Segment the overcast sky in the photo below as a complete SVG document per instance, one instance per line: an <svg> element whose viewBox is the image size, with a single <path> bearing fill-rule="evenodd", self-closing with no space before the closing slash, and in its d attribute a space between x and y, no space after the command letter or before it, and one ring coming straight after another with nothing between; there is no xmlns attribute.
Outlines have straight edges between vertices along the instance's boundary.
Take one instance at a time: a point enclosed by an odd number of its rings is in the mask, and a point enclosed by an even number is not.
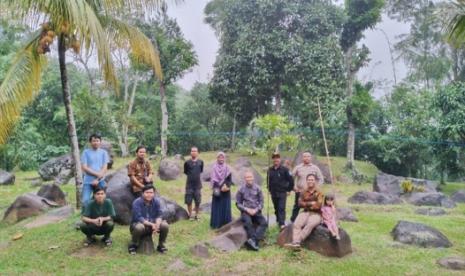
<svg viewBox="0 0 465 276"><path fill-rule="evenodd" d="M199 64L195 67L181 79L178 82L182 87L189 90L195 82L207 82L212 76L213 66L219 45L214 32L204 21L204 15L203 11L205 6L210 0L191 0L177 5L171 5L168 10L169 15L176 18L186 38L191 41L198 56ZM390 20L387 16L383 16L382 21L372 30L366 31L365 38L362 42L370 49L371 53L370 57L371 61L366 67L361 70L358 77L363 81L376 81L376 87L375 94L378 98L390 90L394 82L393 68L387 39L393 44L398 40L396 36L408 32L409 28L407 24ZM406 68L402 61L397 60L395 63L397 82L406 76Z"/></svg>

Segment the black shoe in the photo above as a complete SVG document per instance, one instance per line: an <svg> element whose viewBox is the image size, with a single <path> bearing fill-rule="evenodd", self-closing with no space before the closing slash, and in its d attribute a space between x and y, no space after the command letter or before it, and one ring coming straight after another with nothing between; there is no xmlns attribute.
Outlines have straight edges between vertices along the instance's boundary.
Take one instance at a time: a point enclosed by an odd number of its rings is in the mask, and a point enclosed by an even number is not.
<svg viewBox="0 0 465 276"><path fill-rule="evenodd" d="M87 247L96 242L96 240L94 236L90 236L92 237L86 237L86 238L83 244L84 244L85 247Z"/></svg>
<svg viewBox="0 0 465 276"><path fill-rule="evenodd" d="M109 236L108 238L104 237L103 236L102 241L106 246L111 246L112 244L112 240Z"/></svg>
<svg viewBox="0 0 465 276"><path fill-rule="evenodd" d="M167 251L169 250L164 246L163 245L159 246L161 245L157 246L156 250L160 253L162 253L162 254L166 252Z"/></svg>
<svg viewBox="0 0 465 276"><path fill-rule="evenodd" d="M250 240L249 238L246 242L246 244L251 250L258 251L259 249L259 248L255 241L254 240L250 238Z"/></svg>
<svg viewBox="0 0 465 276"><path fill-rule="evenodd" d="M128 253L132 255L135 255L137 250L137 246L133 244L131 245L129 245L128 249Z"/></svg>

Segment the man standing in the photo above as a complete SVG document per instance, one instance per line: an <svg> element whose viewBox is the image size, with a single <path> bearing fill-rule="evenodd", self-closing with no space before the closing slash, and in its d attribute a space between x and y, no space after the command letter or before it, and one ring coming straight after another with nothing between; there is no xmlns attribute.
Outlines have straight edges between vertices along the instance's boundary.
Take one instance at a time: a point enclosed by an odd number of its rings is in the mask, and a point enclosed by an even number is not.
<svg viewBox="0 0 465 276"><path fill-rule="evenodd" d="M298 215L300 210L298 203L300 193L306 189L306 177L310 174L315 174L317 177L318 184L323 184L324 179L322 174L320 170L316 165L312 164L312 156L310 152L307 151L302 154L302 163L295 167L292 173L295 178L296 185L294 186L295 196L295 201L291 217L291 221L294 222Z"/></svg>
<svg viewBox="0 0 465 276"><path fill-rule="evenodd" d="M157 248L156 248L158 252L163 253L167 251L167 249L164 245L169 231L169 227L166 221L162 221L162 213L159 202L155 198L155 188L151 185L147 185L142 188L142 196L136 199L132 204L132 219L130 227L130 232L132 237L132 241L128 249L129 253L133 255L136 254L137 248L142 237L159 233L159 240Z"/></svg>
<svg viewBox="0 0 465 276"><path fill-rule="evenodd" d="M81 200L83 205L91 199L93 191L97 186L103 188L105 187L104 177L107 171L107 165L109 162L109 157L107 151L100 148L101 142L101 136L96 134L92 134L89 138L91 148L84 150L81 157L81 162L84 173L83 185L82 192L82 196Z"/></svg>
<svg viewBox="0 0 465 276"><path fill-rule="evenodd" d="M294 187L294 181L290 174L289 169L281 165L281 161L280 154L274 153L272 156L273 166L269 168L268 173L268 190L270 191L273 204L277 221L281 231L285 226L286 210L285 212L286 205L286 201L288 193L292 191Z"/></svg>
<svg viewBox="0 0 465 276"><path fill-rule="evenodd" d="M100 187L96 187L94 194L94 199L89 200L82 210L82 222L80 225L80 230L86 235L86 239L83 245L87 246L95 242L96 242L95 235L103 235L102 241L109 247L112 243L110 235L114 228L113 218L116 216L113 204L111 200L106 198L106 194L104 189Z"/></svg>
<svg viewBox="0 0 465 276"><path fill-rule="evenodd" d="M261 212L264 205L264 199L263 194L259 186L255 182L253 172L247 171L244 176L246 184L240 188L236 195L236 206L241 212L241 220L247 233L248 240L246 241L246 245L251 249L255 251L259 250L258 242L264 239L264 237L268 224ZM256 230L254 224L258 225Z"/></svg>
<svg viewBox="0 0 465 276"><path fill-rule="evenodd" d="M153 171L151 165L149 161L145 159L146 154L146 150L145 146L138 146L136 150L136 159L129 163L128 168L128 175L130 179L132 190L133 195L137 198L142 195L142 189L147 185L153 185Z"/></svg>
<svg viewBox="0 0 465 276"><path fill-rule="evenodd" d="M203 171L204 164L202 160L198 159L199 152L197 147L192 147L190 152L191 158L184 163L184 173L187 176L185 192L185 203L187 207L190 219L193 220L193 219L197 220L199 217L199 210L201 202L201 191L202 185L201 181L200 176ZM192 201L196 202L195 203L195 216L193 216L192 211Z"/></svg>

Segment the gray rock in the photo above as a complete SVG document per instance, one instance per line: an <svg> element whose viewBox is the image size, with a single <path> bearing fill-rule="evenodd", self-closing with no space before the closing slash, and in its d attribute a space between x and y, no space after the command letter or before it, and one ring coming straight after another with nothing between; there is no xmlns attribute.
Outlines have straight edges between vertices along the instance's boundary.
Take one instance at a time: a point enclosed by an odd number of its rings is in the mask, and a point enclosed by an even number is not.
<svg viewBox="0 0 465 276"><path fill-rule="evenodd" d="M21 220L44 213L49 209L53 207L57 207L60 205L56 203L47 199L31 193L27 193L20 196L13 202L7 210L4 215L3 220L8 223L15 223Z"/></svg>
<svg viewBox="0 0 465 276"><path fill-rule="evenodd" d="M443 267L448 269L457 270L465 270L465 258L461 257L446 257L437 261L438 264Z"/></svg>
<svg viewBox="0 0 465 276"><path fill-rule="evenodd" d="M375 204L379 205L396 204L400 204L403 202L402 201L399 197L392 195L375 192L361 191L360 191L351 196L348 200L348 202L354 204Z"/></svg>
<svg viewBox="0 0 465 276"><path fill-rule="evenodd" d="M432 193L413 193L409 196L407 197L407 201L412 204L414 205L421 206L435 206L447 208L452 208L456 207L456 204L448 197L442 193L434 192L430 192Z"/></svg>
<svg viewBox="0 0 465 276"><path fill-rule="evenodd" d="M337 220L343 221L358 222L358 220L349 207L341 207L336 209L337 213Z"/></svg>
<svg viewBox="0 0 465 276"><path fill-rule="evenodd" d="M24 227L29 229L43 226L54 223L57 223L66 219L70 217L74 213L74 209L72 206L68 205L55 209L53 209L45 214L39 216L32 221L25 225Z"/></svg>
<svg viewBox="0 0 465 276"><path fill-rule="evenodd" d="M460 190L456 192L451 196L451 198L452 200L457 203L465 203L465 190Z"/></svg>
<svg viewBox="0 0 465 276"><path fill-rule="evenodd" d="M208 248L205 244L199 243L201 244L197 244L190 248L190 252L195 256L202 258L209 258L210 256L208 249Z"/></svg>
<svg viewBox="0 0 465 276"><path fill-rule="evenodd" d="M246 157L242 157L235 161L233 168L235 168L234 169L232 173L232 179L233 183L239 186L245 185L245 181L244 176L247 171L251 171L253 173L255 181L258 185L262 185L263 181L262 177L259 173L252 165L252 164L249 159L245 158Z"/></svg>
<svg viewBox="0 0 465 276"><path fill-rule="evenodd" d="M243 246L247 239L247 233L246 233L242 223L239 219L237 219L225 225L217 230L217 236L211 240L206 243L216 249L225 252L231 252L239 250Z"/></svg>
<svg viewBox="0 0 465 276"><path fill-rule="evenodd" d="M325 227L318 225L312 232L302 243L302 247L310 250L315 251L325 256L334 257L343 257L352 252L351 241L350 237L344 229L339 228L339 232L341 239L337 240L331 237L330 231ZM279 234L277 242L279 246L283 246L287 243L292 242L292 232L293 225L291 224L285 227Z"/></svg>
<svg viewBox="0 0 465 276"><path fill-rule="evenodd" d="M154 252L154 244L153 240L152 235L144 235L140 240L139 245L137 249L137 252L141 254L148 255L152 255Z"/></svg>
<svg viewBox="0 0 465 276"><path fill-rule="evenodd" d="M185 161L185 160L184 156L180 154L176 154L173 158L176 160L181 161Z"/></svg>
<svg viewBox="0 0 465 276"><path fill-rule="evenodd" d="M203 213L211 213L211 209L212 203L210 202L206 202L208 203L204 203L199 206L200 211Z"/></svg>
<svg viewBox="0 0 465 276"><path fill-rule="evenodd" d="M166 159L162 159L164 160L161 160L158 172L160 179L166 181L174 180L178 179L181 175L181 169L180 162L175 160Z"/></svg>
<svg viewBox="0 0 465 276"><path fill-rule="evenodd" d="M0 185L13 185L15 182L15 175L6 171L0 169Z"/></svg>
<svg viewBox="0 0 465 276"><path fill-rule="evenodd" d="M447 214L445 210L441 208L430 207L428 208L420 208L415 211L416 214L418 214L430 216L440 216L445 215Z"/></svg>
<svg viewBox="0 0 465 276"><path fill-rule="evenodd" d="M402 243L414 245L422 247L429 248L445 247L447 248L452 246L451 242L447 238L446 236L436 229L426 225L420 223L416 223L405 221L399 221L391 232L392 237L393 236L394 240Z"/></svg>
<svg viewBox="0 0 465 276"><path fill-rule="evenodd" d="M37 193L37 195L45 198L51 201L53 201L57 203L62 206L66 204L66 196L64 192L57 185L53 184L51 185L45 185L41 187Z"/></svg>
<svg viewBox="0 0 465 276"><path fill-rule="evenodd" d="M42 164L39 168L38 172L43 181L54 181L55 184L59 185L68 183L70 179L74 176L74 161L70 153L59 157L53 158Z"/></svg>
<svg viewBox="0 0 465 276"><path fill-rule="evenodd" d="M114 161L114 155L113 148L112 144L108 141L107 140L103 140L102 139L100 148L106 151L108 151L107 152L109 156L109 160L110 160L107 166L108 169L112 169Z"/></svg>
<svg viewBox="0 0 465 276"><path fill-rule="evenodd" d="M112 201L117 215L115 219L116 222L127 225L130 223L132 214L132 203L135 198L131 191L131 187L129 178L127 174L127 167L124 167L107 176L107 197L111 199ZM188 219L188 214L186 210L173 201L159 196L158 194L157 199L160 203L163 214L163 218L169 223L173 223L180 220Z"/></svg>
<svg viewBox="0 0 465 276"><path fill-rule="evenodd" d="M406 180L410 180L414 186L423 188L424 192L437 192L438 182L423 179L409 178L402 177L388 174L381 172L376 176L373 187L373 191L383 193L399 196L399 195L403 194L402 186L402 182Z"/></svg>

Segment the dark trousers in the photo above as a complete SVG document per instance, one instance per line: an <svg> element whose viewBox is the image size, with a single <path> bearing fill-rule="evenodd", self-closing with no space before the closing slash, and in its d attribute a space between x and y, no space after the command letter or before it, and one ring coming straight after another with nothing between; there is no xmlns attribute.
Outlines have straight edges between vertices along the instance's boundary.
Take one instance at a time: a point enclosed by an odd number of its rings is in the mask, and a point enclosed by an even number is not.
<svg viewBox="0 0 465 276"><path fill-rule="evenodd" d="M153 234L152 227L147 226L141 223L133 223L130 227L130 231L132 238L132 244L138 246L140 241L142 237L146 236L151 235ZM163 246L167 238L169 230L169 226L164 220L160 225L159 232L158 230L159 236L159 241L158 246Z"/></svg>
<svg viewBox="0 0 465 276"><path fill-rule="evenodd" d="M241 221L243 222L245 230L249 239L252 239L256 241L263 240L268 224L266 220L262 214L260 212L252 216L244 212L242 212L241 217ZM257 225L257 227L254 226Z"/></svg>
<svg viewBox="0 0 465 276"><path fill-rule="evenodd" d="M103 223L102 226L98 226L94 224L88 223L81 223L80 228L81 231L89 238L94 235L104 235L104 238L109 238L112 231L113 231L114 227L114 222L110 220Z"/></svg>
<svg viewBox="0 0 465 276"><path fill-rule="evenodd" d="M298 204L299 196L300 198L300 194L301 193L297 192L295 194L295 201L294 206L292 212L291 218L291 222L294 222L299 214L300 208Z"/></svg>
<svg viewBox="0 0 465 276"><path fill-rule="evenodd" d="M279 193L275 194L272 194L271 197L273 204L275 212L276 220L279 226L285 225L286 213L286 204L287 194L285 193Z"/></svg>

